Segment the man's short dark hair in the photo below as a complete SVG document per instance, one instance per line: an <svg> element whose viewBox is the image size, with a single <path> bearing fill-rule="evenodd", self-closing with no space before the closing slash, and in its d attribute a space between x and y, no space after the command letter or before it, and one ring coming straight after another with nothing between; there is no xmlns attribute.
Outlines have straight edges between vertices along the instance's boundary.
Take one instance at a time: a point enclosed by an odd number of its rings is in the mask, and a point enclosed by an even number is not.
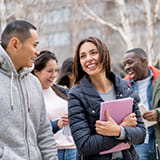
<svg viewBox="0 0 160 160"><path fill-rule="evenodd" d="M2 33L1 38L1 44L4 49L6 49L6 46L7 48L9 42L13 37L17 37L21 42L23 42L31 36L30 31L30 29L32 29L36 30L36 27L30 23L24 20L16 20L12 21L9 23L8 24Z"/></svg>
<svg viewBox="0 0 160 160"><path fill-rule="evenodd" d="M141 48L134 48L132 49L131 49L127 51L126 50L126 54L133 52L140 55L142 57L148 58L147 57L147 55L145 51Z"/></svg>

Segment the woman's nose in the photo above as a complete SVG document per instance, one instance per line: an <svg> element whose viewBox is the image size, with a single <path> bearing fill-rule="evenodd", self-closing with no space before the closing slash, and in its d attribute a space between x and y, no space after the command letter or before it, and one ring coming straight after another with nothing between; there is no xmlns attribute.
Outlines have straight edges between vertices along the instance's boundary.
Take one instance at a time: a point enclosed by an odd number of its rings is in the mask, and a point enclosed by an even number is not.
<svg viewBox="0 0 160 160"><path fill-rule="evenodd" d="M53 72L52 72L51 76L55 78L57 76L57 72L55 71Z"/></svg>
<svg viewBox="0 0 160 160"><path fill-rule="evenodd" d="M86 58L87 61L89 61L93 59L92 55L88 54Z"/></svg>

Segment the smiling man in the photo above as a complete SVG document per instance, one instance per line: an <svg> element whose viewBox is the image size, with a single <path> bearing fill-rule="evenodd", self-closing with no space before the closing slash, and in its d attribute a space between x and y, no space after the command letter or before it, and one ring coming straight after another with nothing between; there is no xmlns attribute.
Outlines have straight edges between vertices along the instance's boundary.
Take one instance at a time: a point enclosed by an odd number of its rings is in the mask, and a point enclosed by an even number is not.
<svg viewBox="0 0 160 160"><path fill-rule="evenodd" d="M160 88L160 70L157 69L151 66L148 66L147 56L144 50L140 48L133 48L135 49L128 50L124 55L124 68L128 75L125 78L131 85L133 89L137 92L140 98L140 103L143 103L145 106L149 111L142 115L144 119L148 120L149 121L157 121L158 123L153 126L147 128L146 132L147 131L145 140L144 144L138 145L135 146L135 148L138 153L140 157L140 160L159 160L156 150L156 143L158 143L160 148Z"/></svg>
<svg viewBox="0 0 160 160"><path fill-rule="evenodd" d="M38 33L37 35L36 27L30 23L26 21L20 20L16 20L9 23L4 30L1 36L0 55L0 119L1 124L0 127L0 159L11 160L57 160L57 152L55 146L55 141L53 136L51 127L46 115L45 107L43 98L41 85L37 79L30 72L32 68L35 59L39 53L37 46L39 42Z"/></svg>

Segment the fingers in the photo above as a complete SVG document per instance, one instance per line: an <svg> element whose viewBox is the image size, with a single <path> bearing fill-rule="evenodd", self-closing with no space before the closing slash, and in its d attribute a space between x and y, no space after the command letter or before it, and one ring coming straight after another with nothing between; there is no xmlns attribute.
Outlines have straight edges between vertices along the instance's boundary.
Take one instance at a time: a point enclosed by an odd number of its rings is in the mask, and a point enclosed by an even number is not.
<svg viewBox="0 0 160 160"><path fill-rule="evenodd" d="M136 127L137 123L137 121L136 114L134 113L133 113L129 114L129 115L125 117L120 125L122 126L135 127Z"/></svg>
<svg viewBox="0 0 160 160"><path fill-rule="evenodd" d="M111 116L109 111L107 109L106 114L106 116L108 120L109 121L115 123L116 123Z"/></svg>
<svg viewBox="0 0 160 160"><path fill-rule="evenodd" d="M65 126L65 125L69 125L69 123L68 114L64 114L64 116L63 114L59 120L58 119L58 124L59 128L61 128Z"/></svg>
<svg viewBox="0 0 160 160"><path fill-rule="evenodd" d="M102 130L103 132L105 128L103 122L104 121L97 120L95 126L96 131L97 133L102 135ZM103 130L103 128L104 128L104 129Z"/></svg>
<svg viewBox="0 0 160 160"><path fill-rule="evenodd" d="M135 113L131 113L130 116L131 118L135 118L136 116L136 114Z"/></svg>
<svg viewBox="0 0 160 160"><path fill-rule="evenodd" d="M68 117L61 117L61 118L63 125L69 125L69 121Z"/></svg>
<svg viewBox="0 0 160 160"><path fill-rule="evenodd" d="M104 122L103 121L97 120L96 123L96 125L100 125Z"/></svg>
<svg viewBox="0 0 160 160"><path fill-rule="evenodd" d="M109 119L107 120L112 119L108 110L106 112L106 117Z"/></svg>
<svg viewBox="0 0 160 160"><path fill-rule="evenodd" d="M64 126L61 119L59 119L57 125L60 129L61 128Z"/></svg>
<svg viewBox="0 0 160 160"><path fill-rule="evenodd" d="M65 114L61 116L61 118L66 119L68 119L68 114Z"/></svg>
<svg viewBox="0 0 160 160"><path fill-rule="evenodd" d="M156 110L151 110L149 111L145 113L144 112L143 118L149 121L157 121L158 119L158 112L157 114Z"/></svg>
<svg viewBox="0 0 160 160"><path fill-rule="evenodd" d="M148 117L143 118L149 121L157 121L157 118L153 116L146 116Z"/></svg>

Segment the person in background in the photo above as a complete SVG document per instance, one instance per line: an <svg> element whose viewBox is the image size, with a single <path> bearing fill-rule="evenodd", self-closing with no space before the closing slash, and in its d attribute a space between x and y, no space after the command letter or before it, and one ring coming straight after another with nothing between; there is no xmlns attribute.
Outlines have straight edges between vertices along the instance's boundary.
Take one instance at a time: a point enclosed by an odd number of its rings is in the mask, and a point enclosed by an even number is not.
<svg viewBox="0 0 160 160"><path fill-rule="evenodd" d="M160 96L159 98L160 92L159 88L160 84L160 81L158 80L160 75L160 70L152 66L148 66L147 56L144 50L140 48L133 48L135 49L128 50L124 55L124 68L128 75L125 78L131 85L133 89L137 92L140 98L140 103L143 103L148 110L143 116L143 118L149 121L157 121L158 123L153 126L147 128L146 132L146 136L144 144L134 146L139 155L141 160L159 160L160 158L157 158L156 151L156 141L158 144L160 149L160 115Z"/></svg>
<svg viewBox="0 0 160 160"><path fill-rule="evenodd" d="M73 61L73 57L68 57L70 58L65 59L63 63L62 62L62 67L61 67L59 75L56 81L56 84L60 85L65 86L70 89L73 85L74 79L72 78L74 78L72 73Z"/></svg>
<svg viewBox="0 0 160 160"><path fill-rule="evenodd" d="M23 20L15 20L8 23L1 35L0 56L0 83L1 81L0 90L0 120L1 124L0 129L0 159L9 160L57 160L57 152L54 139L51 128L48 118L46 114L45 105L42 92L41 85L35 76L30 73L33 68L34 61L39 54L37 47L39 42L38 34L35 26L28 22Z"/></svg>
<svg viewBox="0 0 160 160"><path fill-rule="evenodd" d="M54 53L47 50L43 50L45 51L41 51L39 56L38 57L35 61L35 67L33 72L38 78L41 83L43 90L43 95L45 100L46 108L49 119L53 122L57 121L56 125L57 125L58 130L54 136L56 141L56 145L58 150L58 159L61 160L75 160L76 158L76 149L72 136L67 136L63 134L63 130L59 128L63 128L65 125L69 125L68 114L68 110L67 93L66 89L63 88L54 84L55 79L57 75L58 66L57 65L58 62L56 57Z"/></svg>
<svg viewBox="0 0 160 160"><path fill-rule="evenodd" d="M140 115L139 109L137 104L139 100L138 96L134 93L131 87L123 80L118 76L111 71L110 61L110 57L109 52L105 44L101 40L96 37L88 37L81 41L77 45L74 57L73 69L73 73L75 80L74 82L75 86L70 89L68 98L69 112L69 118L72 134L78 150L77 160L83 160L81 159L90 160L139 160L138 156L132 144L139 144L144 142L145 134L145 129L144 124ZM99 120L100 112L100 106L101 102L123 98L128 97L134 97L133 112L126 117L119 126L112 118L108 112L106 113L107 115L108 121L104 122ZM100 155L99 152L110 149L121 142L127 142L131 145L130 148L122 151L106 154Z"/></svg>

